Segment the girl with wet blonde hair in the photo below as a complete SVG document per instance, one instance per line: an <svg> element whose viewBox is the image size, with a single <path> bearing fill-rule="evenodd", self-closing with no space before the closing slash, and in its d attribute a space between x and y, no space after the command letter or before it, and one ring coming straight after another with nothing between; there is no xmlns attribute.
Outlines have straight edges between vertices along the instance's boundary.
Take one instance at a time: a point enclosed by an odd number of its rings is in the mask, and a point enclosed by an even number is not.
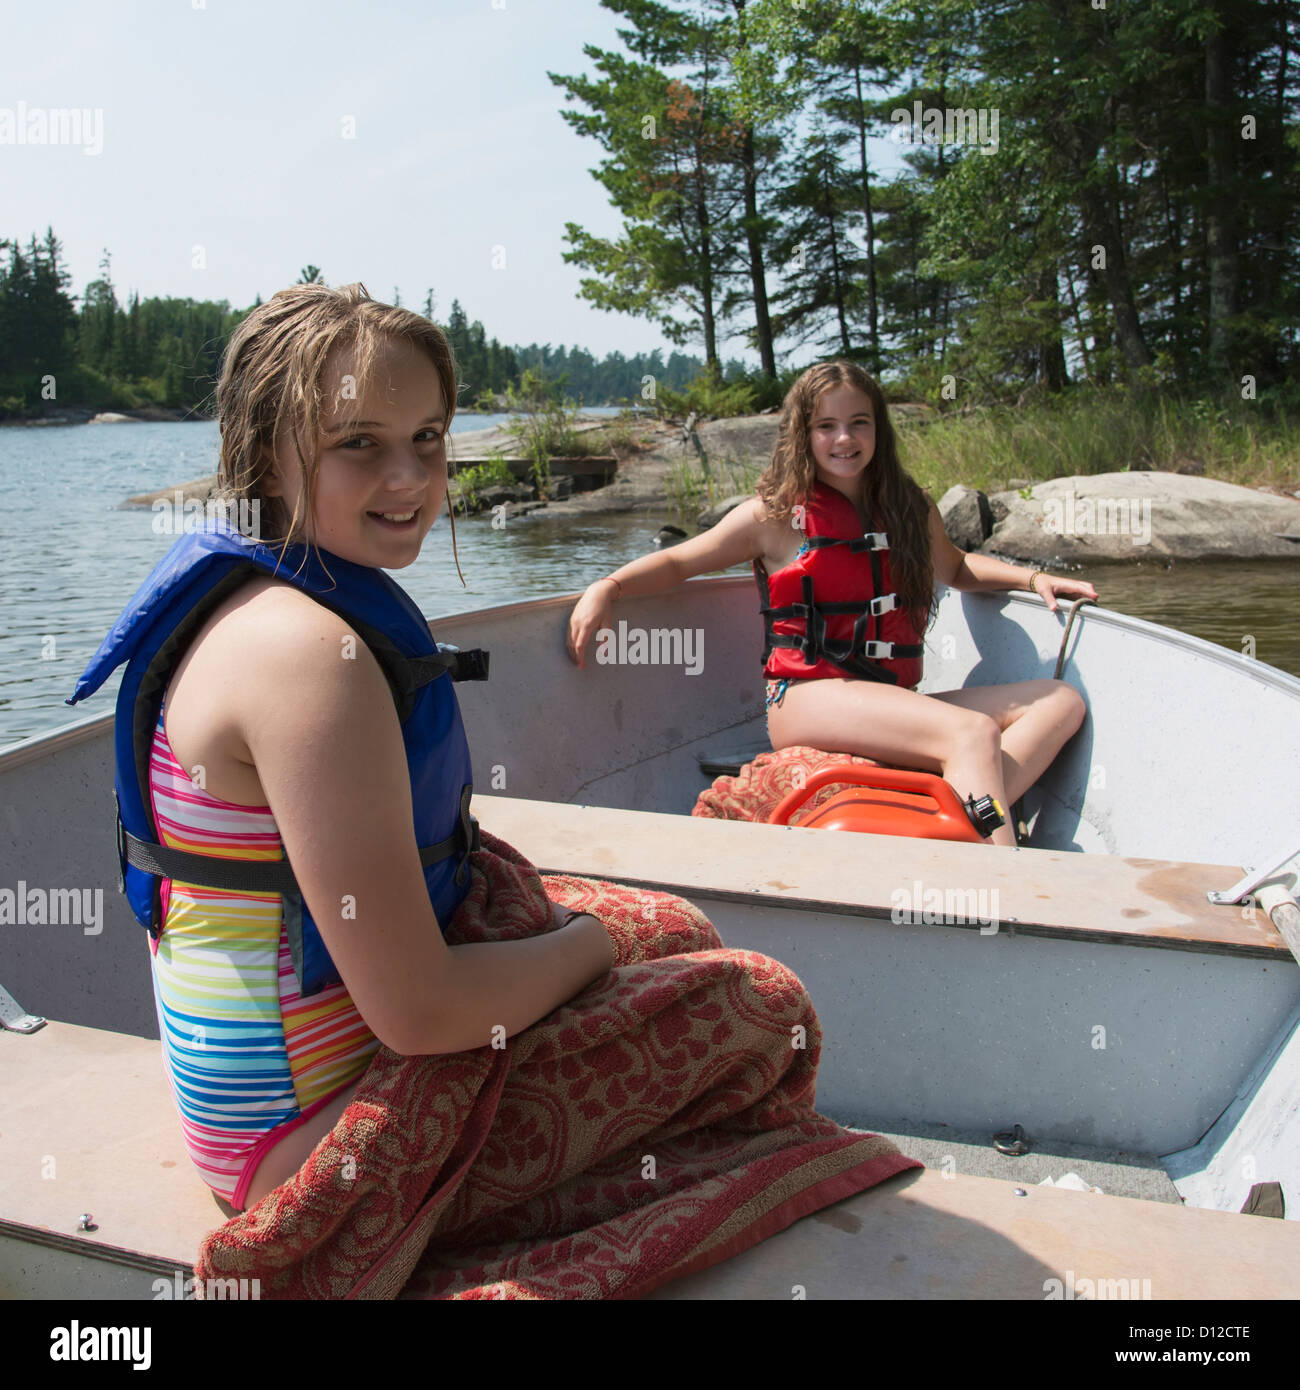
<svg viewBox="0 0 1300 1390"><path fill-rule="evenodd" d="M443 333L418 316L370 300L363 286L285 289L250 314L230 340L217 392L225 487L265 506L271 546L214 521L176 540L115 623L74 693L80 700L125 660L115 734L123 875L131 910L148 932L164 1062L194 1166L238 1215L205 1241L197 1269L211 1272L216 1251L264 1275L279 1296L395 1295L427 1242L437 1246L411 1281L424 1296L622 1297L751 1246L797 1218L917 1165L883 1137L846 1130L813 1110L821 1033L809 996L789 969L753 951L728 951L699 909L672 895L540 871L474 821L469 749L452 680L463 671L389 573L412 564L447 497L446 437L456 404L455 363ZM661 1161L657 1184L643 1172L644 1153Z"/></svg>

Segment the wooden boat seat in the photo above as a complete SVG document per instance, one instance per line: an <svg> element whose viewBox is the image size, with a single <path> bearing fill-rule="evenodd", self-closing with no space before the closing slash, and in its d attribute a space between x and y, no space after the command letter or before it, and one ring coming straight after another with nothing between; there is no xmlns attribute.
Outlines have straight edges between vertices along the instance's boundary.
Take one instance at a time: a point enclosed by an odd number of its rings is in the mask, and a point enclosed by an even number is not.
<svg viewBox="0 0 1300 1390"><path fill-rule="evenodd" d="M1126 1281L1102 1287L1101 1297L1142 1296L1140 1280L1150 1280L1150 1298L1288 1297L1300 1281L1300 1232L1289 1222L1034 1186L1022 1198L1012 1182L926 1171L899 1177L803 1219L748 1252L665 1286L651 1297L670 1299L791 1299L802 1286L808 1298L1043 1298L1054 1278L1083 1298L1084 1280ZM0 1297L154 1298L154 1281L190 1278L201 1238L227 1218L188 1160L162 1070L159 1042L52 1021L29 1037L0 1032L0 1068L6 1079L6 1107L0 1139ZM97 1230L78 1233L80 1214L92 1214Z"/></svg>
<svg viewBox="0 0 1300 1390"><path fill-rule="evenodd" d="M1022 848L1014 851L980 845L841 832L479 795L472 806L483 828L508 842L545 872L574 874L669 891L702 903L715 900L888 920L899 884L971 884L997 891L1002 932L1246 956L1293 964L1287 943L1261 910L1245 917L1239 907L1209 904L1206 891L1230 887L1243 876L1241 867ZM846 854L846 834L855 852Z"/></svg>

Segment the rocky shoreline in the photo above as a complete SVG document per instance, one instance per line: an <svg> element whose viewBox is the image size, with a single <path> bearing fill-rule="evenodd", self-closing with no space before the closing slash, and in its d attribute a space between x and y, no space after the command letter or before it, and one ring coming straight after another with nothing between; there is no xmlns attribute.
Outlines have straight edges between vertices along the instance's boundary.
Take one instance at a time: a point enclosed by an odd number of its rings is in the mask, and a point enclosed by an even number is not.
<svg viewBox="0 0 1300 1390"><path fill-rule="evenodd" d="M987 494L958 485L937 501L951 540L963 549L1058 569L1100 564L1186 561L1300 559L1300 501L1296 496L1175 472L1129 471L1028 483ZM698 463L698 451L679 426L648 419L637 426L643 445L619 456L618 474L610 484L587 491L572 491L567 498L541 501L528 483L479 490L479 511L504 505L506 516L528 514L535 519L632 513L678 522L667 487L677 469ZM776 438L777 418L771 414L703 422L696 426L695 435L716 469L726 461L765 466ZM465 460L518 451L515 439L500 428L456 434L451 441L451 458ZM150 508L157 499L208 500L215 486L214 476L130 498L121 506ZM749 494L736 494L697 515L696 525L704 530ZM922 415L928 406L891 406L891 413ZM593 429L608 421L587 421L579 429Z"/></svg>
<svg viewBox="0 0 1300 1390"><path fill-rule="evenodd" d="M33 417L0 417L0 427L22 427L31 428L86 424L161 423L204 422L211 418L192 410L153 405L122 411L98 411L83 407L57 407ZM461 406L457 414L468 415L487 413L502 413L505 409L504 405L501 412L485 412Z"/></svg>
<svg viewBox="0 0 1300 1390"><path fill-rule="evenodd" d="M0 417L0 427L17 427L32 428L87 424L146 423L165 423L191 421L203 418L194 413L161 406L149 406L126 412L98 411L89 408L73 407L56 407L36 417Z"/></svg>
<svg viewBox="0 0 1300 1390"><path fill-rule="evenodd" d="M1137 471L1059 478L987 495L958 485L937 502L949 537L964 550L1041 563L1048 567L1162 561L1300 559L1300 500L1213 479L1171 472Z"/></svg>
<svg viewBox="0 0 1300 1390"><path fill-rule="evenodd" d="M1300 499L1181 472L1131 471L1032 482L988 494L955 486L937 502L950 540L964 550L1060 568L1097 564L1214 560L1300 559ZM547 505L536 517L621 513L668 514L667 477L682 463L695 463L696 451L679 430L661 423L652 427L660 434L647 453L621 462L618 477L608 486ZM711 459L733 458L765 467L776 439L777 418L767 415L703 422L695 430ZM698 514L696 525L705 530L750 494L735 494ZM891 414L921 416L928 406L891 406ZM469 432L456 437L457 448L468 452L477 437Z"/></svg>

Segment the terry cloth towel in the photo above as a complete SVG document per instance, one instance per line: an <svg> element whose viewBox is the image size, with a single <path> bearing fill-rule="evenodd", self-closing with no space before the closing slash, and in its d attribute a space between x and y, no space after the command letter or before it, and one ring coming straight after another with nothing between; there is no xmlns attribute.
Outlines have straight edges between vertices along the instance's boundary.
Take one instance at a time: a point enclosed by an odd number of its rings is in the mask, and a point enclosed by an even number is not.
<svg viewBox="0 0 1300 1390"><path fill-rule="evenodd" d="M871 759L843 753L831 753L805 746L791 746L775 752L764 753L742 767L736 776L720 776L699 796L691 814L698 817L766 822L784 797L793 790L802 776L804 782L823 766L833 763L879 765ZM843 784L833 784L815 793L797 810L791 824L800 824L810 812L844 789Z"/></svg>
<svg viewBox="0 0 1300 1390"><path fill-rule="evenodd" d="M501 1045L444 1055L404 1057L381 1046L344 1115L292 1179L203 1239L195 1272L200 1293L208 1279L258 1278L262 1299L628 1299L744 1251L807 1215L919 1165L881 1136L846 1130L813 1109L822 1030L806 991L791 970L759 953L724 949L714 928L693 905L673 895L566 876L544 876L507 844L485 833L471 860L472 885L447 934L452 943L513 940L552 928L549 897L602 919L615 944L616 966L579 995Z"/></svg>

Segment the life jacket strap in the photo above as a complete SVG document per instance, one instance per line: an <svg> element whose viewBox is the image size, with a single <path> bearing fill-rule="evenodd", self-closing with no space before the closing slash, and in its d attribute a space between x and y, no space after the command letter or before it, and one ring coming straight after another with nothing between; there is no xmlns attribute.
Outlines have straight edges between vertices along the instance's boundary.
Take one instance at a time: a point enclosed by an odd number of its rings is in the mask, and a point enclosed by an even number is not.
<svg viewBox="0 0 1300 1390"><path fill-rule="evenodd" d="M840 545L847 545L851 553L871 552L890 549L887 532L868 532L859 537L839 537L819 536L807 538L806 543L809 549L817 549Z"/></svg>
<svg viewBox="0 0 1300 1390"><path fill-rule="evenodd" d="M847 668L853 656L859 653L869 661L917 659L924 655L924 647L920 644L903 644L878 641L864 641L859 650L856 643L828 641L824 637L818 645L819 658ZM807 659L803 637L772 634L764 660L775 649L788 648L802 651ZM868 674L854 669L854 674Z"/></svg>
<svg viewBox="0 0 1300 1390"><path fill-rule="evenodd" d="M129 864L149 874L220 891L277 894L301 893L289 860L252 861L203 855L143 840L126 830L119 815L117 819L117 840L121 865ZM462 795L461 822L452 835L437 844L419 849L421 866L426 867L457 855L463 857L458 876L467 870L467 855L480 847L479 826L476 818L467 813L468 798ZM119 891L124 891L124 881L119 884Z"/></svg>
<svg viewBox="0 0 1300 1390"><path fill-rule="evenodd" d="M898 684L898 676L879 665L879 661L922 658L924 650L923 644L903 644L867 639L868 622L898 607L896 594L883 595L868 602L836 602L818 603L815 599L813 576L805 575L802 580L802 602L775 609L763 604L761 610L765 626L764 665L775 649L797 649L810 666L823 659L850 675L882 683ZM856 614L852 638L848 641L836 641L826 636L826 616ZM778 634L774 630L774 622L789 619L804 623L804 632L799 635Z"/></svg>
<svg viewBox="0 0 1300 1390"><path fill-rule="evenodd" d="M815 605L818 612L825 615L866 614L877 617L892 611L899 607L896 593L892 593L866 602L820 602ZM775 621L796 617L802 619L806 617L806 606L801 603L780 608L770 608L761 610Z"/></svg>

